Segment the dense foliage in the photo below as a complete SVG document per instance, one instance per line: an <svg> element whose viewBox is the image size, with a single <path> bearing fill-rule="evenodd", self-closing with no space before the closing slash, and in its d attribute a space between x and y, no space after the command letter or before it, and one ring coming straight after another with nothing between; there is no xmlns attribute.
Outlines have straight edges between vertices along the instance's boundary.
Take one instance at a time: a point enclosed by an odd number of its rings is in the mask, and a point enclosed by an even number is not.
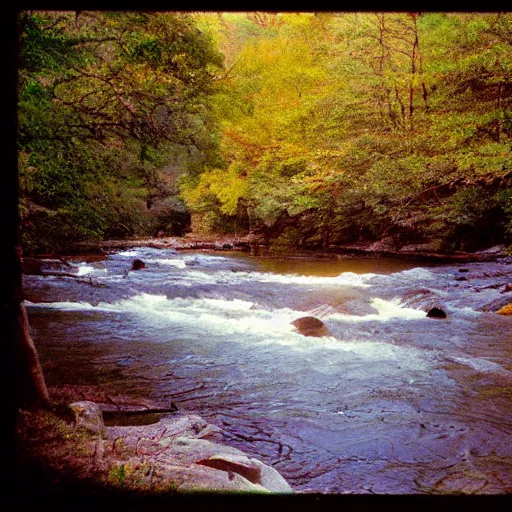
<svg viewBox="0 0 512 512"><path fill-rule="evenodd" d="M276 246L325 247L334 244L382 240L390 247L418 244L434 250L474 250L512 240L512 14L502 13L159 13L25 13L20 18L22 53L19 100L21 203L26 247L55 246L65 240L151 234L162 229L169 233L182 233L190 211L194 230L206 232L258 232Z"/></svg>
<svg viewBox="0 0 512 512"><path fill-rule="evenodd" d="M181 170L202 166L204 160L216 147L214 122L209 104L214 85L215 72L222 67L222 58L206 35L198 30L190 16L175 13L109 12L24 12L18 17L21 42L19 81L19 165L22 232L25 251L47 251L67 248L77 241L139 235L152 235L162 230L168 234L182 234L189 224L189 215L179 195L177 178Z"/></svg>

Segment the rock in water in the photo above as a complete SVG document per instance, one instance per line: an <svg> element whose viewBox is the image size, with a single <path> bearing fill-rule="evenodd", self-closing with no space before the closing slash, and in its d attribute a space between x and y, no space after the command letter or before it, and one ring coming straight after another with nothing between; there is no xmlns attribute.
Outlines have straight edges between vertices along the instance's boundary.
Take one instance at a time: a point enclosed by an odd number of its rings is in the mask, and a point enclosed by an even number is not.
<svg viewBox="0 0 512 512"><path fill-rule="evenodd" d="M320 320L314 317L309 316L307 317L302 317L292 322L292 323L302 335L307 336L318 337L329 336L330 334L327 328L324 323Z"/></svg>
<svg viewBox="0 0 512 512"><path fill-rule="evenodd" d="M144 268L145 268L145 264L142 260L138 259L135 259L132 264L132 270L138 270Z"/></svg>
<svg viewBox="0 0 512 512"><path fill-rule="evenodd" d="M441 309L437 307L433 307L428 311L426 316L430 318L446 318L446 313Z"/></svg>

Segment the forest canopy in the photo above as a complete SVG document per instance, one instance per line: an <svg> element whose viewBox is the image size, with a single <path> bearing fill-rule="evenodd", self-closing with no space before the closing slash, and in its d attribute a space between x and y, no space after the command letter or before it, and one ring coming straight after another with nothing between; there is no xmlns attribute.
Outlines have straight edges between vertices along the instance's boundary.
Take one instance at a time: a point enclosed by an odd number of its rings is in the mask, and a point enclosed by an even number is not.
<svg viewBox="0 0 512 512"><path fill-rule="evenodd" d="M309 248L381 240L396 248L415 243L437 251L476 250L512 240L512 13L427 13L329 12L289 13L22 11L18 17L20 56L18 87L18 126L19 202L24 252L64 251L80 241L140 236L181 235L191 229L199 233L258 233L274 247Z"/></svg>

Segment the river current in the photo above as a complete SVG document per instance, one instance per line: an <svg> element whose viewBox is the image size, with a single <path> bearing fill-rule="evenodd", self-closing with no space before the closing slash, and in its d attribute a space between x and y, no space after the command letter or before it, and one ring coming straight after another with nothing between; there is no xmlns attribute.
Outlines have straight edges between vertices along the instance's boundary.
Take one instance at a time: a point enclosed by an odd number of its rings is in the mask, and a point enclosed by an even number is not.
<svg viewBox="0 0 512 512"><path fill-rule="evenodd" d="M195 413L222 429L222 440L276 468L297 492L377 494L512 493L512 317L485 311L489 305L512 295L505 287L512 282L512 265L502 262L428 266L419 262L379 259L264 258L232 253L178 252L168 249L139 248L110 254L103 262L73 262L74 271L84 278L24 276L24 286L31 329L49 385L94 385L116 392L175 402L179 408ZM297 332L291 322L302 316L316 316L328 327L331 336L307 337ZM443 308L447 319L426 318L426 311L432 304ZM145 261L145 269L129 271L135 257Z"/></svg>

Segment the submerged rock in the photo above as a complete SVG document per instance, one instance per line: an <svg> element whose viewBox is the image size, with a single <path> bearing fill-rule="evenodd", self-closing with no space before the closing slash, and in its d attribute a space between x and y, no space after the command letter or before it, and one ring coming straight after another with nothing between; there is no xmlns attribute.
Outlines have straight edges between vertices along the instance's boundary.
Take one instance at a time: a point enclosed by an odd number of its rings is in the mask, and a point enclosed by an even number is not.
<svg viewBox="0 0 512 512"><path fill-rule="evenodd" d="M292 322L292 323L302 335L306 336L317 337L329 336L330 334L327 328L324 323L320 320L316 318L311 316L302 317Z"/></svg>
<svg viewBox="0 0 512 512"><path fill-rule="evenodd" d="M446 313L441 309L437 307L433 307L428 311L426 316L430 318L446 318Z"/></svg>
<svg viewBox="0 0 512 512"><path fill-rule="evenodd" d="M422 309L427 310L432 307L432 303L438 299L438 295L433 290L426 288L413 288L405 292L403 296L404 300L404 304L409 307Z"/></svg>

